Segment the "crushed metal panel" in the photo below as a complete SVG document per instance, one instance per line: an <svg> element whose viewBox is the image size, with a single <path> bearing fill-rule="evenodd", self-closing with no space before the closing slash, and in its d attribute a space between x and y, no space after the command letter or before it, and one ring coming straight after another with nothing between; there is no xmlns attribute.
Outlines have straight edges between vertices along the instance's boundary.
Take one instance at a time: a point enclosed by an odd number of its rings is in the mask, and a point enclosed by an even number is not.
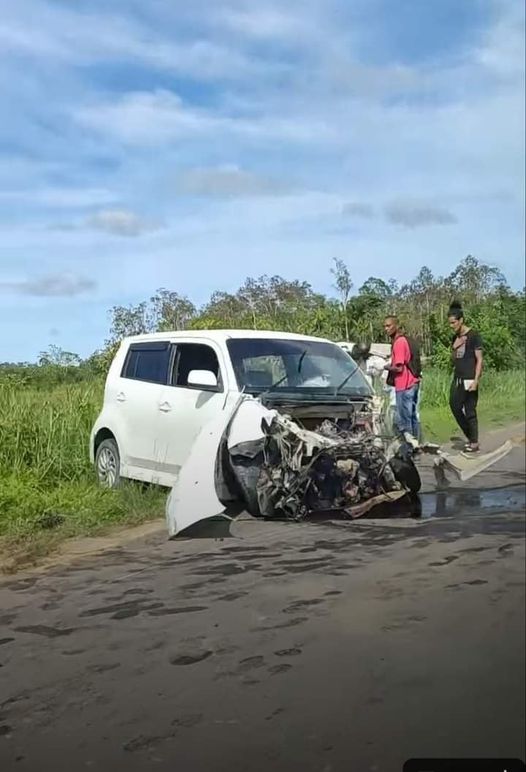
<svg viewBox="0 0 526 772"><path fill-rule="evenodd" d="M364 501L357 505L349 507L344 510L352 519L356 519L362 516L378 505L384 503L392 503L399 500L407 495L407 491L403 490L393 491L387 493L381 494Z"/></svg>
<svg viewBox="0 0 526 772"><path fill-rule="evenodd" d="M506 456L513 449L513 442L509 440L496 449L486 454L478 454L475 456L469 456L466 454L448 454L447 452L441 451L435 462L436 467L441 467L451 471L462 481L466 481L479 474Z"/></svg>
<svg viewBox="0 0 526 772"><path fill-rule="evenodd" d="M230 520L224 513L225 507L218 498L215 485L215 473L216 461L221 441L237 411L246 397L242 395L233 405L231 409L224 411L201 430L192 447L189 457L182 467L169 495L166 506L166 521L170 538L174 537L197 522L214 517L222 516Z"/></svg>
<svg viewBox="0 0 526 772"><path fill-rule="evenodd" d="M261 402L249 396L247 396L239 406L230 426L227 441L228 448L231 452L236 446L241 446L245 443L264 439L265 435L262 428L262 421L264 420L269 424L277 415L277 411L266 409Z"/></svg>

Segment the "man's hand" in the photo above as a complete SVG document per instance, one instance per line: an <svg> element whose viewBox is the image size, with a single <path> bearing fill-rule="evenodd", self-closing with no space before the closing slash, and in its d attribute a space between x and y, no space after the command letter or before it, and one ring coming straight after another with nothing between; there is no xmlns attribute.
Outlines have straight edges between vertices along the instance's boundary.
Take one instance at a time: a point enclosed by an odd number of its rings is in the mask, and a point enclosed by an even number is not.
<svg viewBox="0 0 526 772"><path fill-rule="evenodd" d="M472 392L477 391L478 387L478 380L474 380L473 382L468 389L469 392Z"/></svg>

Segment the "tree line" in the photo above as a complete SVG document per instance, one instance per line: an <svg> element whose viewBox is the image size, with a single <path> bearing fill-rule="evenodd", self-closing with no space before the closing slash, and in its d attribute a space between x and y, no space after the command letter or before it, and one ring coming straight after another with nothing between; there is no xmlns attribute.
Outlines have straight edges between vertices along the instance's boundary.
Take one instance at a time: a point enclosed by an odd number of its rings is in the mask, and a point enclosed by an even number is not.
<svg viewBox="0 0 526 772"><path fill-rule="evenodd" d="M334 258L331 266L332 295L318 293L307 281L285 279L280 276L248 277L236 292L215 291L205 305L198 308L187 296L165 288L159 288L151 298L134 305L114 306L109 312L109 335L102 348L83 360L75 354L52 346L41 354L37 368L59 379L75 380L105 372L119 342L123 337L156 331L234 328L288 331L340 340L379 342L385 341L383 322L386 314L397 315L407 332L419 340L423 352L433 367L448 367L450 360L449 350L451 335L447 322L448 309L453 298L462 301L468 323L479 331L484 341L486 366L498 370L524 366L526 312L525 291L513 292L501 270L468 255L448 276L437 276L425 265L411 282L400 286L395 279L385 280L371 275L356 291L350 270L344 261ZM0 365L4 378L15 370L19 377L22 366L27 377L35 378L35 365Z"/></svg>

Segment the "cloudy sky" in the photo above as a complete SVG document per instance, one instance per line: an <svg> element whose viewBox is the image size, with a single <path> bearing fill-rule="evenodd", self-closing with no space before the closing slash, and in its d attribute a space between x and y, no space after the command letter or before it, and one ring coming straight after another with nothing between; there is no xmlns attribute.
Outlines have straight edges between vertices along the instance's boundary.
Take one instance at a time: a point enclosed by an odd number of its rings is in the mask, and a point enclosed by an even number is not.
<svg viewBox="0 0 526 772"><path fill-rule="evenodd" d="M107 308L146 299L159 286L175 289L202 304L214 289L236 289L247 275L274 274L309 280L317 290L330 291L330 260L336 256L347 261L357 287L370 275L409 280L423 263L444 274L469 252L502 268L515 287L524 285L524 2L518 0L191 0L0 0L0 330L0 361L30 359L51 343L85 355L101 344L107 332Z"/></svg>

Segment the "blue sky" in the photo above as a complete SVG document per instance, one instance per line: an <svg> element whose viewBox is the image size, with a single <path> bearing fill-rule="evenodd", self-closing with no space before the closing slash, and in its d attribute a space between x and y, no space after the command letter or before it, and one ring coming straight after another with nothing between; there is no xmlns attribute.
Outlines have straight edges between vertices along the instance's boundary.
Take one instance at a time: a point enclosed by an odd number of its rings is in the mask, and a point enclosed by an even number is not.
<svg viewBox="0 0 526 772"><path fill-rule="evenodd" d="M524 285L524 4L519 0L267 0L118 0L0 0L0 95L3 108L0 141L0 361L32 359L51 343L85 355L101 345L107 333L109 307L147 299L158 286L173 289L202 304L215 289L235 290L247 275L274 274L309 280L317 290L331 292L330 263L335 255L348 263L356 288L371 275L407 281L425 263L437 274L448 273L468 252L501 268L515 288Z"/></svg>

